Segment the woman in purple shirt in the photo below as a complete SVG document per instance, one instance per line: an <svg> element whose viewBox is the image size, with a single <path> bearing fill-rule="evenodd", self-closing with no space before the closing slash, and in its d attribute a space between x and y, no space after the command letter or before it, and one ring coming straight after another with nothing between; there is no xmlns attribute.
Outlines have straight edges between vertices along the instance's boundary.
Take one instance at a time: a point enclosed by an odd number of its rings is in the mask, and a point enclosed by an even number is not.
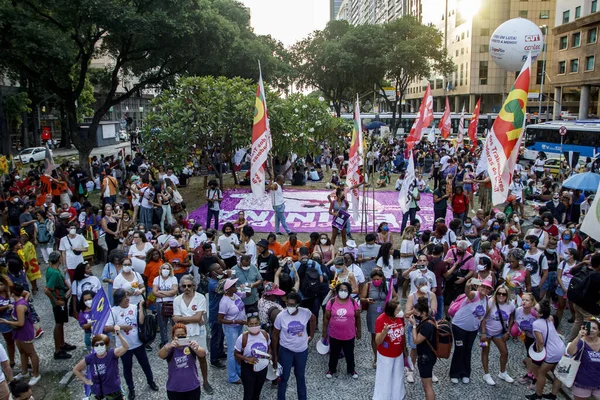
<svg viewBox="0 0 600 400"><path fill-rule="evenodd" d="M567 353L573 356L581 352L581 363L571 390L575 400L584 400L592 397L597 399L600 398L600 383L597 378L600 374L600 342L599 332L600 322L596 317L590 317L582 326L577 337L571 342L567 348Z"/></svg>
<svg viewBox="0 0 600 400"><path fill-rule="evenodd" d="M242 298L245 297L245 292L238 292L235 284L238 279L226 279L224 286L224 295L220 301L218 313L218 323L222 325L227 345L227 359L228 381L230 383L241 384L241 367L237 362L234 355L234 349L237 338L242 334L243 327L246 323L246 316L244 304Z"/></svg>
<svg viewBox="0 0 600 400"><path fill-rule="evenodd" d="M166 359L168 363L167 394L169 400L199 400L201 393L201 387L198 371L197 359L206 357L206 350L199 346L197 342L188 340L187 337L187 329L185 324L180 323L173 325L172 332L172 338L174 339L159 350L158 355L161 359Z"/></svg>
<svg viewBox="0 0 600 400"><path fill-rule="evenodd" d="M33 342L35 335L34 323L32 314L29 308L29 304L25 297L26 292L21 284L14 284L11 289L11 292L15 301L12 313L12 320L0 319L0 323L6 324L12 327L13 338L21 356L21 364L22 372L15 377L15 379L27 378L30 377L27 367L30 359L33 369L31 379L28 383L32 386L39 382L41 376L39 373L39 359L34 346Z"/></svg>
<svg viewBox="0 0 600 400"><path fill-rule="evenodd" d="M103 334L95 335L92 339L92 345L94 352L85 356L73 369L73 373L85 384L91 386L91 391L93 395L101 399L108 398L118 400L123 398L119 373L118 358L124 355L128 349L129 345L125 338L121 333L119 325L114 325L114 333L120 338L121 346L114 349L108 349L110 342L109 336ZM91 379L87 377L88 365L91 372Z"/></svg>

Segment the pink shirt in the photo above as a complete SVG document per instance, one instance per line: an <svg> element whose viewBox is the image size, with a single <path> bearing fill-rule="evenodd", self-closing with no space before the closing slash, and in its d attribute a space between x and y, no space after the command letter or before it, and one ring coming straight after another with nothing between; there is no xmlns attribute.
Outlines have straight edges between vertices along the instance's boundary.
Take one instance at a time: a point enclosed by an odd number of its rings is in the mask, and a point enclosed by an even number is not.
<svg viewBox="0 0 600 400"><path fill-rule="evenodd" d="M329 336L339 340L350 340L356 336L355 314L355 310L359 310L358 302L349 299L343 304L337 302L339 301L330 302L327 303L326 310L331 311L331 316L329 324Z"/></svg>

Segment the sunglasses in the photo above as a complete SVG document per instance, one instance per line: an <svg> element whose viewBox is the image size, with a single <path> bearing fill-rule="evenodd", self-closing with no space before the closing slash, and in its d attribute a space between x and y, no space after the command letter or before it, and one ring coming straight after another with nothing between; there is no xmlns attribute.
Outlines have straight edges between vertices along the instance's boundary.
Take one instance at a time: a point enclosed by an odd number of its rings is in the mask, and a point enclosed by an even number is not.
<svg viewBox="0 0 600 400"><path fill-rule="evenodd" d="M101 342L94 344L93 348L94 347L103 347L107 346L104 344L106 343Z"/></svg>
<svg viewBox="0 0 600 400"><path fill-rule="evenodd" d="M192 284L188 284L186 285L181 285L183 289L184 288L192 288L193 286Z"/></svg>
<svg viewBox="0 0 600 400"><path fill-rule="evenodd" d="M124 263L121 265L126 266L132 266L132 264L130 263L126 263L128 264Z"/></svg>
<svg viewBox="0 0 600 400"><path fill-rule="evenodd" d="M509 295L506 293L500 292L496 294L499 296L504 296L502 297Z"/></svg>

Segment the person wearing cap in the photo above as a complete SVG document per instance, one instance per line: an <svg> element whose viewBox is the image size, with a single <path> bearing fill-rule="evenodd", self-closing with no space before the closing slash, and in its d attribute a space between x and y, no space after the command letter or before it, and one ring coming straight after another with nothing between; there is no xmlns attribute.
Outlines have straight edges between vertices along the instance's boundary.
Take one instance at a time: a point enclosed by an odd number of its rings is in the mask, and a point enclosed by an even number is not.
<svg viewBox="0 0 600 400"><path fill-rule="evenodd" d="M247 323L248 331L241 334L237 339L235 345L235 357L240 363L241 379L244 389L243 400L249 400L260 399L260 395L266 378L269 366L268 361L271 351L271 339L269 334L265 331L261 329L261 322L257 314L252 314L248 316Z"/></svg>
<svg viewBox="0 0 600 400"><path fill-rule="evenodd" d="M257 250L256 265L264 281L273 282L275 273L279 266L277 256L273 254L269 251L269 244L267 240L261 239L256 246Z"/></svg>
<svg viewBox="0 0 600 400"><path fill-rule="evenodd" d="M186 326L188 339L194 341L203 349L207 349L207 337L205 325L207 309L206 299L204 295L196 292L196 286L192 275L186 274L180 280L180 287L182 294L178 295L173 301L173 323L178 324L183 324ZM208 381L208 365L205 355L199 358L201 371L203 379L203 389L208 394L213 394L214 390Z"/></svg>
<svg viewBox="0 0 600 400"><path fill-rule="evenodd" d="M257 304L259 296L258 293L258 287L262 285L263 281L261 276L256 266L252 265L252 255L246 254L241 256L239 265L236 265L232 270L232 274L238 279L236 285L240 291L245 291L246 295L243 300L245 308L247 313L258 312Z"/></svg>
<svg viewBox="0 0 600 400"><path fill-rule="evenodd" d="M64 333L64 324L68 322L69 316L67 303L71 295L71 290L68 283L60 269L61 256L59 252L55 251L49 254L49 265L46 271L46 283L44 292L51 302L55 321L54 334L53 334L55 350L54 355L54 359L68 359L72 356L66 352L71 351L77 347L65 342Z"/></svg>
<svg viewBox="0 0 600 400"><path fill-rule="evenodd" d="M234 347L237 339L240 335L246 322L246 314L243 299L246 295L245 291L239 293L236 285L238 278L234 279L227 279L223 287L224 295L220 300L218 314L218 323L222 325L227 345L227 359L228 383L241 384L240 378L241 370L234 357Z"/></svg>
<svg viewBox="0 0 600 400"><path fill-rule="evenodd" d="M71 222L69 225L68 235L60 239L59 249L62 255L62 265L66 266L71 280L73 282L76 267L80 264L84 262L83 253L87 251L88 247L87 240L81 235L77 233L77 222Z"/></svg>
<svg viewBox="0 0 600 400"><path fill-rule="evenodd" d="M457 384L460 378L464 384L468 384L470 381L471 370L472 348L482 321L487 313L488 297L493 288L492 283L490 280L480 281L476 291L471 290L473 284L477 283L471 277L466 284L464 290L466 296L452 320L452 329L454 344L454 348L449 375L453 384Z"/></svg>
<svg viewBox="0 0 600 400"><path fill-rule="evenodd" d="M176 239L172 239L168 241L169 249L165 251L163 257L166 262L170 263L173 267L175 276L179 282L184 275L186 275L191 264L189 258L189 254L185 249L181 249Z"/></svg>
<svg viewBox="0 0 600 400"><path fill-rule="evenodd" d="M344 255L349 253L353 255L354 260L356 260L358 256L358 252L357 245L355 241L349 238L346 242L346 246L341 248L340 249L338 253L339 256L344 256ZM310 253L310 248L309 251Z"/></svg>
<svg viewBox="0 0 600 400"><path fill-rule="evenodd" d="M259 316L263 329L270 330L278 313L283 311L283 308L281 304L281 299L286 293L275 284L271 282L267 282L265 285L263 294L261 298L258 302L258 308Z"/></svg>

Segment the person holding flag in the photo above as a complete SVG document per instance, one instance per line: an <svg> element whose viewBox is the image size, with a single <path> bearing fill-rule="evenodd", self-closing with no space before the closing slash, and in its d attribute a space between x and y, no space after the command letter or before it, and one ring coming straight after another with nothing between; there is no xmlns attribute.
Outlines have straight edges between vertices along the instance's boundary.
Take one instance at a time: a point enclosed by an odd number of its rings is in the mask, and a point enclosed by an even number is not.
<svg viewBox="0 0 600 400"><path fill-rule="evenodd" d="M480 112L480 105L481 99L479 99L476 105L469 124L468 129L468 134L471 141L471 152L474 153L477 146L477 131Z"/></svg>
<svg viewBox="0 0 600 400"><path fill-rule="evenodd" d="M404 181L400 191L398 201L403 212L403 216L401 228L401 231L404 231L410 216L410 221L413 221L416 217L416 213L419 209L418 202L420 199L420 193L416 184L416 179L414 165L414 159L412 151L409 154L409 162Z"/></svg>
<svg viewBox="0 0 600 400"><path fill-rule="evenodd" d="M347 172L346 179L346 185L351 189L350 198L352 202L353 216L354 220L358 220L359 214L359 195L358 186L362 184L362 178L360 174L360 167L364 165L364 144L362 135L359 100L357 94L357 97L354 109L354 117L352 135L352 140L350 146Z"/></svg>
<svg viewBox="0 0 600 400"><path fill-rule="evenodd" d="M440 120L438 127L439 130L443 139L447 139L450 135L451 131L451 115L448 97L446 97L446 103L444 112Z"/></svg>

